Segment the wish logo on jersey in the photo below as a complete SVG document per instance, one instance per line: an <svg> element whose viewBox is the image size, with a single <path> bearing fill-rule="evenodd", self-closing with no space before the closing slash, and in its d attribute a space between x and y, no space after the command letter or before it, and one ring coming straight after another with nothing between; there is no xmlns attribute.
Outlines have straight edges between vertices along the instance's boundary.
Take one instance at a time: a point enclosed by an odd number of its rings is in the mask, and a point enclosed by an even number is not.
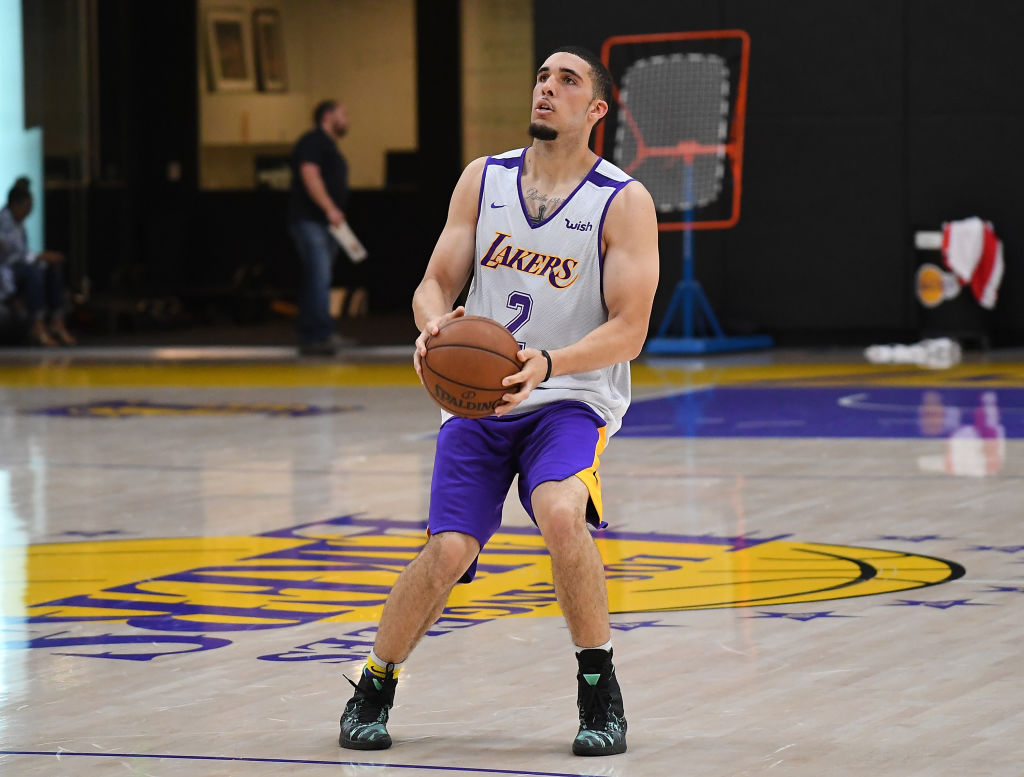
<svg viewBox="0 0 1024 777"><path fill-rule="evenodd" d="M546 276L551 286L560 289L568 288L577 280L579 263L576 259L545 254L528 249L514 246L509 242L511 235L496 231L496 237L480 261L481 266L489 268L505 267L536 276Z"/></svg>

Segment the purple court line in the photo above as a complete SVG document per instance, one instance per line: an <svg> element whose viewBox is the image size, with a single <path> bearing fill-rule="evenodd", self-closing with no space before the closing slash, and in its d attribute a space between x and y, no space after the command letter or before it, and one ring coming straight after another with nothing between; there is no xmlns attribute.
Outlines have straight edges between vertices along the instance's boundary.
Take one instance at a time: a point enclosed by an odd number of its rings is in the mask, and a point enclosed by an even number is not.
<svg viewBox="0 0 1024 777"><path fill-rule="evenodd" d="M283 470L279 469L232 467L206 467L199 465L161 465L73 462L58 462L47 462L46 466L55 469L83 469L185 472L197 472L201 471L253 475L286 473L294 475L357 475L364 476L425 475L430 474L428 469L412 472L397 472L393 470L374 470L299 468ZM922 474L900 475L847 475L843 474L809 475L745 474L744 480L773 481L795 480L804 481L913 481L917 482L936 481L950 481L950 475L930 475ZM692 473L677 473L663 474L609 472L601 476L605 479L620 478L655 480L664 479L686 480L691 479L702 480L717 479L735 480L735 474ZM990 476L985 479L991 481L1024 479L1024 475L1000 474ZM0 458L0 467L26 467L29 463ZM731 438L737 440L747 438Z"/></svg>
<svg viewBox="0 0 1024 777"><path fill-rule="evenodd" d="M514 770L491 768L360 762L248 757L213 756L169 754L107 753L60 751L36 751L0 750L0 755L30 755L75 757L138 758L263 763L308 765L371 767L469 773L509 775L520 775L528 777L600 777L581 773L568 773Z"/></svg>

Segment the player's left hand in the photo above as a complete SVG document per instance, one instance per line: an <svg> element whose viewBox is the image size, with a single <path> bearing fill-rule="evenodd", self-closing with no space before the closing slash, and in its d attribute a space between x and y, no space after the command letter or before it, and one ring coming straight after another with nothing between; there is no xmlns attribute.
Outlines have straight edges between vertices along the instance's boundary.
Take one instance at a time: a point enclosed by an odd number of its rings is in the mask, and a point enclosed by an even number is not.
<svg viewBox="0 0 1024 777"><path fill-rule="evenodd" d="M517 357L523 364L522 370L502 380L503 385L509 388L509 393L502 395L502 404L497 405L495 409L495 415L501 416L510 412L517 406L527 399L529 395L544 379L548 370L548 362L540 350L528 348L518 352Z"/></svg>

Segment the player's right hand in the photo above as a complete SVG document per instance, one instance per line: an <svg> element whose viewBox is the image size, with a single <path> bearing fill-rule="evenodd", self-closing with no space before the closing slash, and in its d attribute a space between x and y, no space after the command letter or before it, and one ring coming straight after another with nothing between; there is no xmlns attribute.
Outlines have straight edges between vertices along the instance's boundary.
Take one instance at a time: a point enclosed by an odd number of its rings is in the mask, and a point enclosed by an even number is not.
<svg viewBox="0 0 1024 777"><path fill-rule="evenodd" d="M437 335L441 326L451 320L461 317L465 315L465 310L464 306L459 306L452 311L441 316L428 321L415 342L414 359L414 368L422 383L423 382L421 362L421 358L426 355L426 344L430 337Z"/></svg>

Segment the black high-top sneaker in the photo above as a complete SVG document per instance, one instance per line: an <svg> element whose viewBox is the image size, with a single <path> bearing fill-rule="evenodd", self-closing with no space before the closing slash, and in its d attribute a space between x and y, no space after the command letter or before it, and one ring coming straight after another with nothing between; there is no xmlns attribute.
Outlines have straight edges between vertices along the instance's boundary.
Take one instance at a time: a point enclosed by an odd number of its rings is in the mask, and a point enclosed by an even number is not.
<svg viewBox="0 0 1024 777"><path fill-rule="evenodd" d="M388 748L393 744L386 728L390 709L393 705L397 680L390 671L385 679L376 678L364 669L358 684L345 677L355 690L340 719L340 728L339 745L346 748L360 750L379 750Z"/></svg>
<svg viewBox="0 0 1024 777"><path fill-rule="evenodd" d="M582 756L602 756L626 752L626 724L621 693L615 675L611 652L598 649L585 649L576 654L579 663L578 684L578 702L580 726L572 747L574 754Z"/></svg>

